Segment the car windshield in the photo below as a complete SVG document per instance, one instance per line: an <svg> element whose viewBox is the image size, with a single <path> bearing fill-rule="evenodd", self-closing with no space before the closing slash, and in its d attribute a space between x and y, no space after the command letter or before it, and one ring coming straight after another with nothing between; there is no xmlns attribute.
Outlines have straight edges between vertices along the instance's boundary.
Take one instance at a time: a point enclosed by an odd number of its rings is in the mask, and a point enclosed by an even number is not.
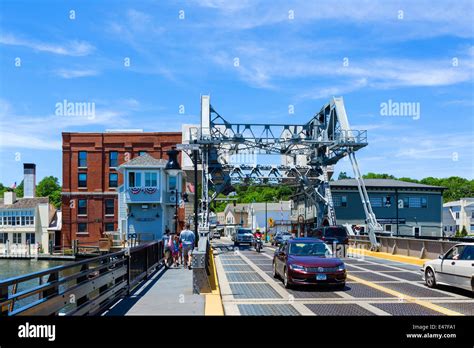
<svg viewBox="0 0 474 348"><path fill-rule="evenodd" d="M251 230L241 229L239 231L238 229L238 234L244 234L251 233Z"/></svg>
<svg viewBox="0 0 474 348"><path fill-rule="evenodd" d="M346 230L342 228L330 228L326 229L326 236L343 237L345 237L347 234Z"/></svg>
<svg viewBox="0 0 474 348"><path fill-rule="evenodd" d="M331 251L325 243L317 242L302 242L300 243L291 243L289 247L289 254L297 256L331 256Z"/></svg>

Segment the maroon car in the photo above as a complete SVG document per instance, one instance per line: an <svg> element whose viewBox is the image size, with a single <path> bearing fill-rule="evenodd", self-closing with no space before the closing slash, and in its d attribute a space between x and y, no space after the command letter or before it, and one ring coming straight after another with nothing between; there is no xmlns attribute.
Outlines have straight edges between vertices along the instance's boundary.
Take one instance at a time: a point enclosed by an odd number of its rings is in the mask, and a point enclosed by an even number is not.
<svg viewBox="0 0 474 348"><path fill-rule="evenodd" d="M342 288L345 286L346 276L346 270L344 262L338 258L332 256L331 249L321 240L314 238L297 238L289 240L283 244L275 252L273 260L273 273L275 278L281 277L286 288L296 284L308 285L313 284L335 284Z"/></svg>

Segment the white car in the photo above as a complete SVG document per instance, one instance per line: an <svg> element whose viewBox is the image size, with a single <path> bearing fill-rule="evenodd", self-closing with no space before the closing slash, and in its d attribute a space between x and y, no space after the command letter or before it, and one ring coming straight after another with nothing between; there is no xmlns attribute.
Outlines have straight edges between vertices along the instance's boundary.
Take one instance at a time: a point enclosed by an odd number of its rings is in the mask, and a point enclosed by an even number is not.
<svg viewBox="0 0 474 348"><path fill-rule="evenodd" d="M452 247L446 254L440 255L438 259L427 261L421 269L423 279L428 287L434 288L438 284L443 284L468 290L474 292L474 243L461 243Z"/></svg>

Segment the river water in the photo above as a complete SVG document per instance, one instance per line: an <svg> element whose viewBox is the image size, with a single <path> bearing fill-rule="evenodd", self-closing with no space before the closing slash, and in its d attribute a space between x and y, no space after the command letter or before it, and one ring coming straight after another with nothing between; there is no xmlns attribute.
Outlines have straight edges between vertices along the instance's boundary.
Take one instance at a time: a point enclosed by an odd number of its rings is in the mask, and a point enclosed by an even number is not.
<svg viewBox="0 0 474 348"><path fill-rule="evenodd" d="M63 260L46 260L24 259L0 259L0 281L10 278L31 273L66 264L71 261ZM17 292L33 288L39 285L39 279L35 278L21 283L18 285ZM15 301L14 306L14 310L35 301L40 298L37 296L33 296L28 298ZM13 290L12 286L9 286L9 294L12 294ZM47 281L47 277L43 277L43 281Z"/></svg>
<svg viewBox="0 0 474 348"><path fill-rule="evenodd" d="M0 280L27 274L50 268L61 265L65 264L70 261L64 260L46 260L24 259L0 259Z"/></svg>

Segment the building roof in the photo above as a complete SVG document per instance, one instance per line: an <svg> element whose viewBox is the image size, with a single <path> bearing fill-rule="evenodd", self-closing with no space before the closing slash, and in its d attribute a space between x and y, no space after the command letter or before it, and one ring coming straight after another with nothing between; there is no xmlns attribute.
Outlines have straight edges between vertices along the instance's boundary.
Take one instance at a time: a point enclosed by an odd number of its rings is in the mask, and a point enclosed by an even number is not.
<svg viewBox="0 0 474 348"><path fill-rule="evenodd" d="M166 166L167 161L163 159L156 159L148 154L146 153L142 155L134 158L127 162L126 162L119 166L119 168L127 168L132 167L136 168L149 167L156 167L160 168Z"/></svg>
<svg viewBox="0 0 474 348"><path fill-rule="evenodd" d="M48 229L50 231L61 231L62 227L62 212L59 210L55 210L55 212L49 224Z"/></svg>
<svg viewBox="0 0 474 348"><path fill-rule="evenodd" d="M4 199L0 197L0 209L23 209L34 208L39 204L49 203L49 198L47 197L37 197L35 198L19 198L12 204L4 204Z"/></svg>
<svg viewBox="0 0 474 348"><path fill-rule="evenodd" d="M290 211L291 209L291 205L290 201L283 201L279 202L268 202L266 206L265 207L265 202L252 203L252 208L256 211L266 211L264 210L271 211L279 211L281 210L286 211Z"/></svg>
<svg viewBox="0 0 474 348"><path fill-rule="evenodd" d="M233 213L236 212L241 213L241 212L245 214L246 213L248 213L249 205L248 203L238 203L234 208L233 203L228 203L224 211L226 215L229 211Z"/></svg>
<svg viewBox="0 0 474 348"><path fill-rule="evenodd" d="M474 198L461 198L460 200L448 202L443 204L443 207L452 207L461 206L463 201L464 202L466 203L464 205L465 207L470 206L474 206Z"/></svg>
<svg viewBox="0 0 474 348"><path fill-rule="evenodd" d="M420 189L437 189L441 190L445 189L444 187L428 185L403 181L391 179L364 179L365 187L388 188L397 188ZM332 181L329 183L331 187L357 187L357 183L356 179L342 179L340 180Z"/></svg>

